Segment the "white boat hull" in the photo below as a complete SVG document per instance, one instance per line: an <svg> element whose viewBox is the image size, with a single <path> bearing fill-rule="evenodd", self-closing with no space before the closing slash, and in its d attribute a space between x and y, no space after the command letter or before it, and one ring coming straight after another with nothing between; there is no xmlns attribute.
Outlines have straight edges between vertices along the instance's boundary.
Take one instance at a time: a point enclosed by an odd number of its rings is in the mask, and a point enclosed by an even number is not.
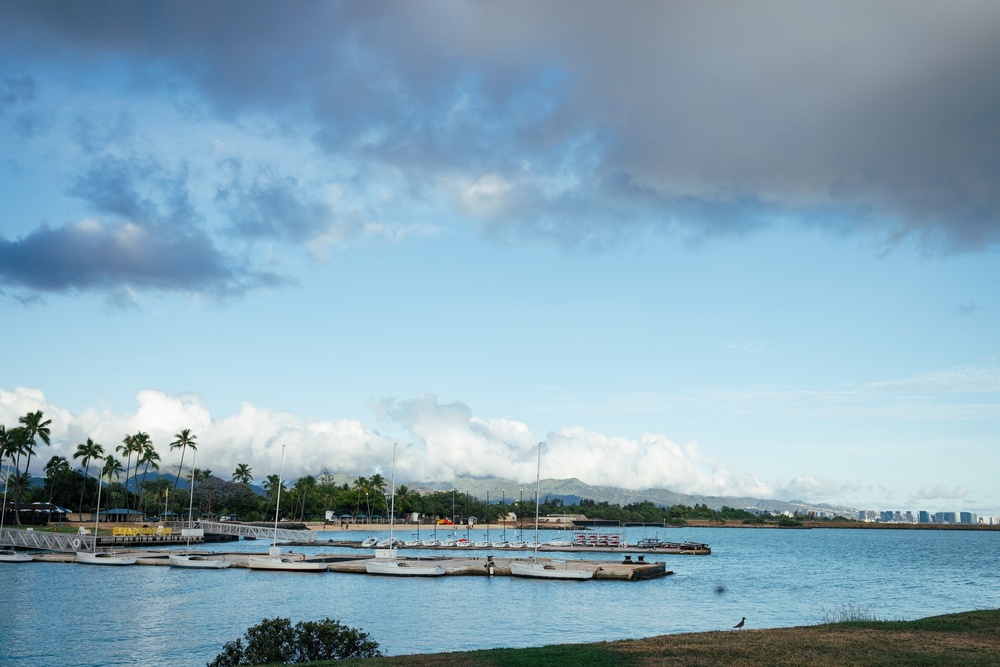
<svg viewBox="0 0 1000 667"><path fill-rule="evenodd" d="M435 577L444 575L447 571L443 566L422 564L404 560L393 560L371 559L365 561L365 569L368 574L378 575Z"/></svg>
<svg viewBox="0 0 1000 667"><path fill-rule="evenodd" d="M264 557L254 556L249 556L247 562L248 568L254 570L288 571L311 572L324 572L328 570L328 565L324 562L313 562L305 561L303 556Z"/></svg>
<svg viewBox="0 0 1000 667"><path fill-rule="evenodd" d="M179 554L181 555L169 555L170 566L174 567L204 569L223 569L231 566L233 562L211 558L201 555Z"/></svg>
<svg viewBox="0 0 1000 667"><path fill-rule="evenodd" d="M25 553L20 553L10 549L0 550L0 563L16 563L29 562L33 561L33 556Z"/></svg>
<svg viewBox="0 0 1000 667"><path fill-rule="evenodd" d="M76 552L76 562L85 564L123 566L135 564L137 560L134 556L128 556L118 555L112 552Z"/></svg>
<svg viewBox="0 0 1000 667"><path fill-rule="evenodd" d="M575 580L588 580L594 578L595 570L585 569L569 569L567 565L559 566L549 563L528 561L530 562L510 562L511 575L519 577L546 579Z"/></svg>

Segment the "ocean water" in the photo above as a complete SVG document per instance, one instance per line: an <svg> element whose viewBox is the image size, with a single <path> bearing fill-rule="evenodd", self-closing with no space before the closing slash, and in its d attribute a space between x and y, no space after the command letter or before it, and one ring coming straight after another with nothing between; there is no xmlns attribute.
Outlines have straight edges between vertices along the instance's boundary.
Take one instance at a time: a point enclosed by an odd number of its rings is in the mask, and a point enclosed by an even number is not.
<svg viewBox="0 0 1000 667"><path fill-rule="evenodd" d="M653 535L667 540L706 542L714 549L710 556L646 555L647 560L664 560L675 575L648 581L538 581L499 577L446 577L434 579L397 579L338 573L312 574L252 572L242 569L199 571L140 566L122 568L43 563L0 565L0 664L25 667L111 665L204 665L249 627L266 617L287 617L294 621L333 618L368 632L390 655L612 640L682 632L728 630L745 615L747 628L787 627L820 623L846 609L859 609L884 620L909 619L973 609L1000 608L1000 532L913 530L805 530L692 528L644 531L632 528L626 536L630 542ZM264 551L269 544L260 540L206 546L221 551ZM611 554L566 554L569 558L612 560ZM338 549L322 545L294 550L327 554ZM320 538L343 539L344 533L323 533ZM542 541L566 536L542 531ZM471 539L484 539L484 531L472 531Z"/></svg>

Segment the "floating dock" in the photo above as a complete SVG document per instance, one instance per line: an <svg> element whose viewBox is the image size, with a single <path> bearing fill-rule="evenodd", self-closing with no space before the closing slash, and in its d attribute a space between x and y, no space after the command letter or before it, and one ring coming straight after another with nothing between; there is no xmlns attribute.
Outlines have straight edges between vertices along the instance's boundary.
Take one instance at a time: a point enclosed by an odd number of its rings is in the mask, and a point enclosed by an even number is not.
<svg viewBox="0 0 1000 667"><path fill-rule="evenodd" d="M616 561L562 560L537 559L541 562L549 561L573 569L593 569L595 573L594 579L632 581L651 579L672 575L663 562L644 562L629 558ZM495 558L477 557L455 558L443 557L399 558L415 563L442 565L446 571L445 576L490 576L489 563L493 565L492 576L511 576L510 562L529 560L524 558ZM366 574L365 563L368 558L358 558L352 555L336 554L320 554L304 558L309 562L326 562L330 572L355 574ZM136 565L169 566L169 555L178 551L144 551L119 551L120 555L128 554L137 558ZM233 563L232 568L247 568L247 557L267 554L228 553L205 551L191 552L215 557ZM41 553L35 555L35 562L66 563L75 563L75 554L61 553Z"/></svg>

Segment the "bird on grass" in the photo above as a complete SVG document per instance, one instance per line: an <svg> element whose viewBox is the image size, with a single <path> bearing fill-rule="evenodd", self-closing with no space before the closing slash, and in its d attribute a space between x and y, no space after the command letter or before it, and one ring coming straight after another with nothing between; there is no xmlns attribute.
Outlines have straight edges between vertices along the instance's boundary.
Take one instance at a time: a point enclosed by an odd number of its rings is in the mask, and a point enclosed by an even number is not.
<svg viewBox="0 0 1000 667"><path fill-rule="evenodd" d="M734 629L738 629L740 630L744 627L746 618L744 616L739 623L734 626Z"/></svg>

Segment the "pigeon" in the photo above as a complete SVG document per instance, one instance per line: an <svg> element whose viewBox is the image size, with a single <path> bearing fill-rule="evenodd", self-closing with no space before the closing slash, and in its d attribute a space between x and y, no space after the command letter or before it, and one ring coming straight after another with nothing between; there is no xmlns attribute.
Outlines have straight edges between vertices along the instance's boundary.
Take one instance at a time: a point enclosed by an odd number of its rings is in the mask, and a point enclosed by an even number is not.
<svg viewBox="0 0 1000 667"><path fill-rule="evenodd" d="M739 623L734 626L734 629L740 629L740 630L744 627L746 618L744 616Z"/></svg>

